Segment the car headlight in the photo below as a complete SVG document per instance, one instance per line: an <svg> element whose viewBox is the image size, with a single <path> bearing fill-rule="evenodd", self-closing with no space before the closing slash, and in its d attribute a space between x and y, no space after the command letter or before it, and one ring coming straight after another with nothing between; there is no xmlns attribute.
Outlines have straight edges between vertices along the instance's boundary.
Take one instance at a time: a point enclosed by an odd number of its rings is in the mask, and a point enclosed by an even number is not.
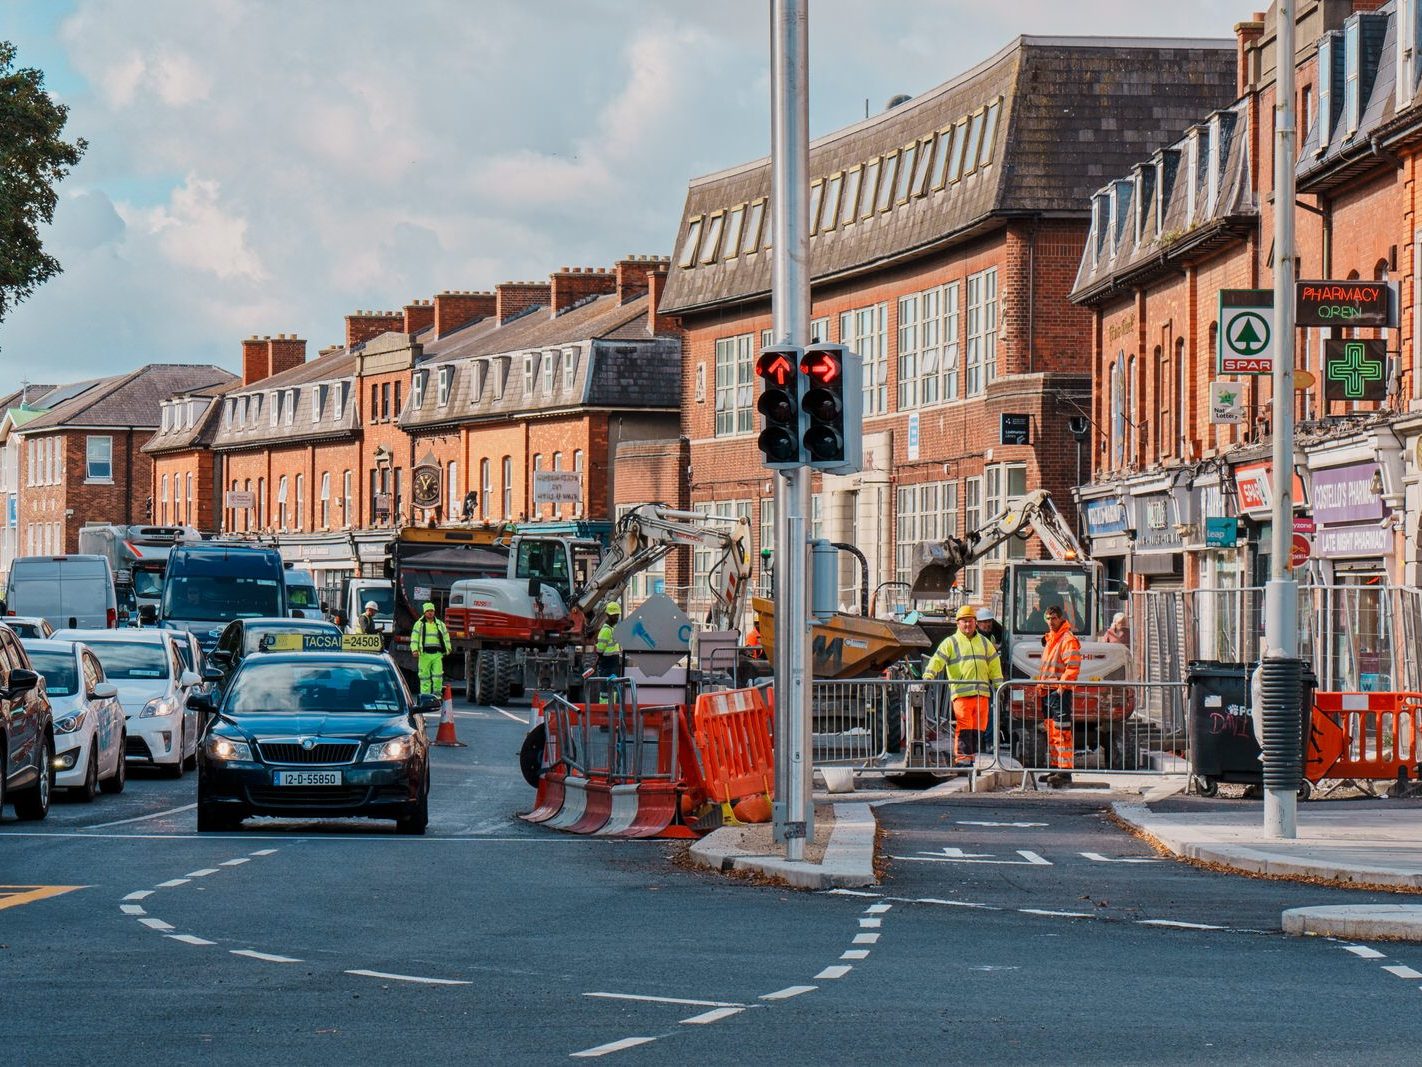
<svg viewBox="0 0 1422 1067"><path fill-rule="evenodd" d="M210 738L207 751L212 758L221 761L252 761L250 744L220 736Z"/></svg>
<svg viewBox="0 0 1422 1067"><path fill-rule="evenodd" d="M178 709L178 702L175 698L166 696L151 700L145 704L140 714L140 718L166 716L174 714Z"/></svg>
<svg viewBox="0 0 1422 1067"><path fill-rule="evenodd" d="M402 737L380 742L370 743L363 762L384 761L402 761L408 759L413 752L413 740L409 737Z"/></svg>
<svg viewBox="0 0 1422 1067"><path fill-rule="evenodd" d="M56 734L68 734L77 731L84 725L87 713L87 708L55 721L54 726Z"/></svg>

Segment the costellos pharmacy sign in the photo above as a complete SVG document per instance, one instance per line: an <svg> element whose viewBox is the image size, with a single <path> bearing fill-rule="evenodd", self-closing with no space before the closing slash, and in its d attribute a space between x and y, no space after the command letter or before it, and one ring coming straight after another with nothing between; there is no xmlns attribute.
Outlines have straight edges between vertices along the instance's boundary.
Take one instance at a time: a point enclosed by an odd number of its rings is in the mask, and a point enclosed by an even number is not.
<svg viewBox="0 0 1422 1067"><path fill-rule="evenodd" d="M1313 471L1312 515L1319 524L1334 524L1376 521L1384 517L1388 510L1382 500L1383 489L1381 467L1372 462Z"/></svg>

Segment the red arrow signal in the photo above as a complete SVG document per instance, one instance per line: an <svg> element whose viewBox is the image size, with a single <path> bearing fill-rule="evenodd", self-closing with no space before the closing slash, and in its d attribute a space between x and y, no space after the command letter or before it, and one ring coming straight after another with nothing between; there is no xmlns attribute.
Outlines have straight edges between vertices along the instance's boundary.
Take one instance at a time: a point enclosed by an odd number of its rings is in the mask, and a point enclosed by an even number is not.
<svg viewBox="0 0 1422 1067"><path fill-rule="evenodd" d="M758 374L762 379L774 380L776 384L783 387L794 372L794 364L782 353L775 353L762 356L758 368Z"/></svg>
<svg viewBox="0 0 1422 1067"><path fill-rule="evenodd" d="M824 352L810 354L802 362L800 370L822 385L827 385L840 375L841 369L840 362L834 355Z"/></svg>

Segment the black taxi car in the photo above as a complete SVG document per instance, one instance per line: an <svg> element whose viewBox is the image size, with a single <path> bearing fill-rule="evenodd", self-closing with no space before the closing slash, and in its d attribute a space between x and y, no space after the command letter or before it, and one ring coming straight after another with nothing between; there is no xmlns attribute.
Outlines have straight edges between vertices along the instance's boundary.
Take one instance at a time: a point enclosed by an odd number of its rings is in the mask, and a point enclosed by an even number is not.
<svg viewBox="0 0 1422 1067"><path fill-rule="evenodd" d="M427 827L430 780L428 741L416 716L439 711L438 696L412 697L395 664L384 654L343 651L358 646L368 635L348 635L331 641L324 635L282 635L270 643L278 646L265 655L249 657L231 678L224 693L196 693L188 702L208 719L198 751L197 819L199 832L235 829L248 815L394 818L399 833L421 835ZM303 651L280 651L286 644L301 644Z"/></svg>

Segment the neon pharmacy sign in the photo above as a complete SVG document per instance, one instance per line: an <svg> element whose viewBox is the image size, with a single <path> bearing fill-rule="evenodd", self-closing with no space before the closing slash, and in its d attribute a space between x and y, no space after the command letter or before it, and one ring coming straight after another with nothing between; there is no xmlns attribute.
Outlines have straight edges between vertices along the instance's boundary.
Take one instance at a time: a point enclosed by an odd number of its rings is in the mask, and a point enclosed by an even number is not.
<svg viewBox="0 0 1422 1067"><path fill-rule="evenodd" d="M1301 327L1351 326L1356 327L1393 327L1397 325L1392 287L1385 282L1341 281L1298 281L1296 289L1296 324Z"/></svg>

